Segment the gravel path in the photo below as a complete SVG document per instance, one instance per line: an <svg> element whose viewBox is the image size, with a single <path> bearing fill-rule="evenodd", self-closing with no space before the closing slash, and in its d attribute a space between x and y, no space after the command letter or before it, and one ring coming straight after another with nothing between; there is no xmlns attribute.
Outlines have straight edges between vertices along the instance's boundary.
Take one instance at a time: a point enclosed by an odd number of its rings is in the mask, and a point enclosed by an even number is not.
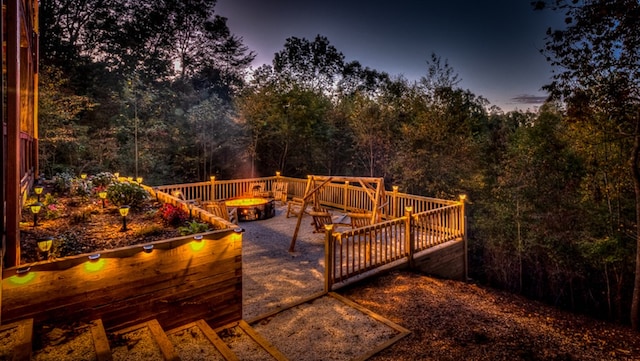
<svg viewBox="0 0 640 361"><path fill-rule="evenodd" d="M296 216L286 218L286 206L281 205L276 207L276 216L268 220L245 222L239 224L245 229L242 254L243 260L243 316L245 320L251 319L304 299L323 290L324 284L324 233L313 233L312 218L307 215L303 217L294 253L288 251L297 220Z"/></svg>

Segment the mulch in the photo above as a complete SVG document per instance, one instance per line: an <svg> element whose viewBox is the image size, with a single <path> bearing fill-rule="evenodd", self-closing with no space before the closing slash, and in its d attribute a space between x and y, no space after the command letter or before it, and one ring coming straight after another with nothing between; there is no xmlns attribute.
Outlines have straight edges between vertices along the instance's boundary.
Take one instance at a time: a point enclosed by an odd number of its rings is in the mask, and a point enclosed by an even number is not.
<svg viewBox="0 0 640 361"><path fill-rule="evenodd" d="M395 272L359 283L341 291L344 296L412 331L412 334L376 355L371 360L548 360L599 360L640 360L640 334L629 328L562 311L552 307L520 296L470 283L437 279L409 272Z"/></svg>

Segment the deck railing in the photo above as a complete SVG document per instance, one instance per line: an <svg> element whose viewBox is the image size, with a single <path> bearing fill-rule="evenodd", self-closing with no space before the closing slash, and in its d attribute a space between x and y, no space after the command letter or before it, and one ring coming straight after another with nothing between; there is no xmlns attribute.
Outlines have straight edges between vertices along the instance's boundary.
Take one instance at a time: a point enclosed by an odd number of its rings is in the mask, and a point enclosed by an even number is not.
<svg viewBox="0 0 640 361"><path fill-rule="evenodd" d="M394 186L391 191L385 191L384 196L379 205L379 213L384 221L365 227L346 230L338 228L327 233L327 242L325 249L326 274L325 278L328 291L335 283L342 283L361 274L399 260L405 259L411 264L416 253L452 240L465 239L464 201L445 200L401 193ZM275 182L286 182L288 197L304 197L308 180L281 176L232 180L218 180L212 178L210 182L204 182L153 187L157 190L175 196L179 190L185 201L196 200L204 201L235 198L251 194L253 186L259 185L265 190L272 190ZM320 204L347 212L361 210L372 210L373 204L365 189L359 185L328 182L317 194Z"/></svg>
<svg viewBox="0 0 640 361"><path fill-rule="evenodd" d="M391 220L356 229L342 231L333 227L327 228L325 244L325 290L331 291L335 284L343 283L368 271L376 269L396 261L405 260L411 267L416 253L453 240L465 240L464 200L454 204L413 214L408 207L405 216Z"/></svg>
<svg viewBox="0 0 640 361"><path fill-rule="evenodd" d="M153 188L173 195L178 190L186 200L199 200L203 201L227 199L241 197L250 194L254 186L259 185L266 190L272 190L275 182L287 182L288 198L296 197L300 198L304 196L307 183L307 179L278 176L232 180L223 180L213 179L207 182L202 182L159 186ZM406 208L410 207L416 213L437 209L457 204L457 201L418 196L399 192L394 186L392 191L385 191L384 197L379 203L379 214L386 219L393 219L403 215ZM373 206L372 200L361 186L347 183L327 183L318 194L318 199L321 205L343 210L345 212L361 210L371 210Z"/></svg>

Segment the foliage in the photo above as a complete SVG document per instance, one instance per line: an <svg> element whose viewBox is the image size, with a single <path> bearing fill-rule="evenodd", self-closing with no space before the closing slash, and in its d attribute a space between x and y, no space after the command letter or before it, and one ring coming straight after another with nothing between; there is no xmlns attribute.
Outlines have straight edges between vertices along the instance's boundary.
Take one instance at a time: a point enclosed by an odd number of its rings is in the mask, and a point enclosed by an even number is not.
<svg viewBox="0 0 640 361"><path fill-rule="evenodd" d="M553 97L566 102L569 117L573 121L589 124L598 131L612 135L607 141L614 144L618 142L627 143L626 151L630 160L628 164L632 177L635 196L635 219L628 223L634 228L636 248L636 264L630 318L633 329L640 329L640 200L640 120L640 75L638 71L640 60L640 28L636 25L640 20L640 2L627 0L615 0L579 1L559 0L550 3L549 7L565 16L565 29L549 29L543 51L549 62L560 70L554 74L552 83L545 87ZM535 9L543 9L548 6L546 1L535 1Z"/></svg>
<svg viewBox="0 0 640 361"><path fill-rule="evenodd" d="M182 226L189 220L189 216L187 212L180 208L168 203L164 203L161 210L160 215L164 223L171 226L176 227Z"/></svg>
<svg viewBox="0 0 640 361"><path fill-rule="evenodd" d="M134 208L138 208L142 206L145 200L147 200L149 196L148 192L138 184L126 182L115 182L108 186L106 190L107 192L107 199L116 206L128 205Z"/></svg>
<svg viewBox="0 0 640 361"><path fill-rule="evenodd" d="M62 173L57 173L54 177L54 191L58 193L63 195L70 194L72 188L74 176L66 171Z"/></svg>
<svg viewBox="0 0 640 361"><path fill-rule="evenodd" d="M112 173L108 172L101 172L97 174L91 179L93 185L97 188L105 188L109 185L116 180L114 175Z"/></svg>
<svg viewBox="0 0 640 361"><path fill-rule="evenodd" d="M186 226L179 227L179 231L181 235L187 235L201 233L205 232L209 230L209 226L208 224L199 222L195 220L191 221L187 221Z"/></svg>
<svg viewBox="0 0 640 361"><path fill-rule="evenodd" d="M71 195L78 196L84 199L88 198L92 194L93 190L93 184L91 180L82 179L78 178L73 178L71 184Z"/></svg>

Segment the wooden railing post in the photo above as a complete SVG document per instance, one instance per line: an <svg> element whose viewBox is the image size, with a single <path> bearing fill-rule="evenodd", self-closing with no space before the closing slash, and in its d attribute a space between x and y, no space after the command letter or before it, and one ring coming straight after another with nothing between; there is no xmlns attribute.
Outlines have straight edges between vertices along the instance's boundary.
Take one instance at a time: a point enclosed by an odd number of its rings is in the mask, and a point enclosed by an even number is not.
<svg viewBox="0 0 640 361"><path fill-rule="evenodd" d="M348 211L347 206L348 202L349 190L349 181L345 181L344 188L344 202L343 211L346 212Z"/></svg>
<svg viewBox="0 0 640 361"><path fill-rule="evenodd" d="M398 193L399 187L395 185L392 188L393 191L392 196L392 203L391 216L394 218L396 218L398 214L398 209L397 211L398 205L397 201L398 199Z"/></svg>
<svg viewBox="0 0 640 361"><path fill-rule="evenodd" d="M325 293L330 292L334 281L333 275L334 267L334 260L335 258L334 253L334 248L335 238L333 235L334 224L329 224L325 226L325 280L324 289Z"/></svg>
<svg viewBox="0 0 640 361"><path fill-rule="evenodd" d="M405 210L406 223L405 236L405 247L408 259L409 270L414 268L414 257L415 243L413 229L413 207L406 207Z"/></svg>
<svg viewBox="0 0 640 361"><path fill-rule="evenodd" d="M210 176L210 184L211 182L210 188L211 186L210 195L210 201L214 201L216 200L215 185L215 176Z"/></svg>
<svg viewBox="0 0 640 361"><path fill-rule="evenodd" d="M466 195L460 195L460 202L461 206L460 213L460 224L459 226L461 229L463 241L464 253L464 281L468 280L468 249L467 226L467 220L465 210L466 199Z"/></svg>

